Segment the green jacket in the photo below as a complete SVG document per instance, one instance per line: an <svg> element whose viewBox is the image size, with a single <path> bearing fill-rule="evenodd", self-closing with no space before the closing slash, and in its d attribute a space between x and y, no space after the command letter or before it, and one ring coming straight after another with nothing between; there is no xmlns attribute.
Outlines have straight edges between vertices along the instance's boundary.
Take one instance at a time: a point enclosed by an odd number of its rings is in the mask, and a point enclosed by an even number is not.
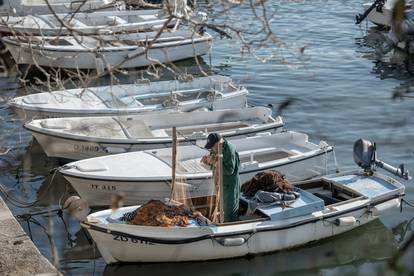
<svg viewBox="0 0 414 276"><path fill-rule="evenodd" d="M224 218L225 222L234 221L238 219L239 204L240 190L240 180L239 175L240 161L239 156L234 145L225 140L223 146L222 150L223 156L222 162L223 174L223 196Z"/></svg>

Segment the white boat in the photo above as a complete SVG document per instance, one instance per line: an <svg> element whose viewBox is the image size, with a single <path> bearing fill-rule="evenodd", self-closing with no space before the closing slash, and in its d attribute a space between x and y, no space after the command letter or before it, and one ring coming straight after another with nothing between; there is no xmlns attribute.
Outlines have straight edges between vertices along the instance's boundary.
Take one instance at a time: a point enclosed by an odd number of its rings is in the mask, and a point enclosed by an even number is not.
<svg viewBox="0 0 414 276"><path fill-rule="evenodd" d="M151 111L189 111L201 108L208 108L212 110L221 109L241 108L246 107L246 97L248 93L247 88L236 86L229 77L214 75L214 76L194 78L188 81L182 81L174 80L122 85L107 86L73 89L33 94L12 99L9 103L22 120L28 121L37 118L64 117L108 116L131 115Z"/></svg>
<svg viewBox="0 0 414 276"><path fill-rule="evenodd" d="M76 0L48 0L50 6L54 12L59 13L66 13L79 11L110 10L114 10L125 9L125 5L123 1L105 0L84 0L80 1ZM0 13L8 15L14 14L15 15L23 15L34 14L38 15L43 14L50 14L52 13L50 9L45 0L4 0L2 5L0 5Z"/></svg>
<svg viewBox="0 0 414 276"><path fill-rule="evenodd" d="M137 115L116 117L57 118L34 120L25 124L25 128L31 131L33 136L39 143L49 157L53 157L76 160L101 156L110 154L152 149L172 146L172 137L171 126L176 126L179 135L177 140L181 145L195 143L199 140L206 140L208 133L217 132L228 138L250 136L262 132L273 132L284 125L281 117L272 118L272 110L264 107L252 107L248 108L210 111L163 113L146 113Z"/></svg>
<svg viewBox="0 0 414 276"><path fill-rule="evenodd" d="M189 30L164 30L158 38L157 32L136 33L112 35L100 35L99 37L87 36L44 37L40 36L10 36L2 38L3 42L17 64L24 64L57 68L82 69L94 69L102 71L108 68L131 68L142 67L154 64L165 64L206 54L210 50L212 42L212 36L207 33L202 34Z"/></svg>
<svg viewBox="0 0 414 276"><path fill-rule="evenodd" d="M60 172L70 183L82 198L88 201L92 205L101 206L110 204L111 196L115 193L125 193L124 203L130 205L140 204L152 199L163 199L170 196L172 148L163 148L153 150L124 153L88 159L70 163L60 168ZM327 173L329 153L333 151L332 147L323 142L319 145L309 142L306 134L288 131L274 134L259 135L240 139L232 139L231 143L235 145L239 154L241 163L240 168L240 176L241 182L249 181L257 172L273 169L280 171L290 180L295 181L307 179ZM185 179L187 189L192 197L212 195L211 187L212 173L209 167L201 164L200 159L209 152L196 145L178 147L179 169L177 173L177 179Z"/></svg>
<svg viewBox="0 0 414 276"><path fill-rule="evenodd" d="M380 5L375 7L369 12L367 16L368 20L375 24L380 26L391 27L391 21L393 9L395 4L397 0L383 0L386 2L382 5ZM363 4L364 11L366 11L375 3L373 2L367 2ZM406 2L408 2L407 7L407 9L411 8L412 4L411 0Z"/></svg>
<svg viewBox="0 0 414 276"><path fill-rule="evenodd" d="M287 208L280 204L259 204L250 215L241 213L240 221L220 224L200 225L195 221L184 227L161 227L132 225L120 220L123 215L134 210L140 206L127 207L116 210L104 210L92 214L81 224L90 234L107 264L122 262L167 262L200 261L231 258L264 253L296 247L311 242L334 236L356 228L378 218L383 212L399 206L406 187L394 179L374 171L371 163L370 168L364 167L364 171L355 171L323 177L294 184L301 196ZM240 202L243 210L248 208L254 200L242 196ZM372 162L372 156L367 159Z"/></svg>
<svg viewBox="0 0 414 276"><path fill-rule="evenodd" d="M107 11L88 13L84 12L52 15L53 14L43 15L11 16L4 16L0 18L0 32L4 35L10 35L15 34L20 35L43 36L53 36L77 34L88 35L151 31L162 28L168 19L168 16L163 11L159 10L141 10L119 11ZM173 27L178 21L173 19L164 27Z"/></svg>
<svg viewBox="0 0 414 276"><path fill-rule="evenodd" d="M368 262L372 265L381 263L385 260L392 258L394 252L397 252L398 248L392 231L378 219L370 223L336 237L313 243L291 250L280 251L276 254L265 254L252 258L237 258L208 262L186 262L184 266L182 263L148 263L132 264L124 263L105 266L104 275L140 275L163 276L167 273L173 275L193 275L196 270L198 276L225 275L306 275L313 271L331 271L335 267L350 267L358 269L359 265ZM64 257L69 260L91 259L94 255L93 249L85 238L83 232L79 231L77 235L77 244L72 248L67 248L68 254ZM285 265L291 263L294 259L294 265ZM355 250L355 245L358 245L358 250ZM71 250L76 251L71 254Z"/></svg>

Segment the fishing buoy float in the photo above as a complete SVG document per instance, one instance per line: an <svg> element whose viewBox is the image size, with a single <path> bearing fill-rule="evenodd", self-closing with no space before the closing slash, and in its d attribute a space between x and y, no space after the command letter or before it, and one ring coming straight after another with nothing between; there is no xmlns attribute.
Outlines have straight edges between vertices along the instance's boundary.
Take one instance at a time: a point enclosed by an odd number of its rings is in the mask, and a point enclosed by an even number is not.
<svg viewBox="0 0 414 276"><path fill-rule="evenodd" d="M354 226L357 222L356 218L353 216L349 216L345 217L336 218L335 223L337 226Z"/></svg>
<svg viewBox="0 0 414 276"><path fill-rule="evenodd" d="M228 247L235 246L239 246L243 245L246 241L246 239L242 237L236 237L234 238L225 238L220 240L220 243L224 246L230 246Z"/></svg>
<svg viewBox="0 0 414 276"><path fill-rule="evenodd" d="M70 214L80 221L84 221L89 213L90 211L89 205L85 199L81 199L79 196L70 196L65 202L63 206L63 210L67 210Z"/></svg>

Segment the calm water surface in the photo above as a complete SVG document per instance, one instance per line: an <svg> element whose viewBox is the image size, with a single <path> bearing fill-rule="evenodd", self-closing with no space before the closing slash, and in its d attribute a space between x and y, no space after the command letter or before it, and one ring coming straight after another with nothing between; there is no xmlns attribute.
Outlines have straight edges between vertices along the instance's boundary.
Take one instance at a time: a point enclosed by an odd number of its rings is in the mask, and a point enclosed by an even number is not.
<svg viewBox="0 0 414 276"><path fill-rule="evenodd" d="M217 40L210 58L205 56L204 61L207 68L211 65L213 71L230 76L246 85L251 93L249 97L250 103L258 105L275 104L289 99L291 104L281 111L289 129L307 132L313 141L325 140L336 147L337 157L342 169L354 168L351 149L354 141L361 137L377 141L380 158L395 165L403 162L414 172L414 151L412 144L414 137L414 99L406 98L394 99L394 95L413 91L414 75L408 73L404 65L395 63L389 56L377 61L372 46L380 35L375 29L355 26L353 20L355 14L361 10L362 1L350 1L316 1L279 2L277 19L273 23L275 31L288 47L280 54L285 58L284 62L263 63L249 56L240 56L239 45L227 40ZM34 242L47 257L69 275L161 275L165 274L212 275L275 275L279 273L294 275L313 274L317 275L356 274L369 275L381 273L390 257L413 230L414 208L406 207L401 214L398 210L389 211L382 219L340 236L312 244L302 248L252 258L213 262L178 264L155 264L106 266L99 254L89 243L77 222L64 214L65 225L55 211L32 218L43 227L22 221L22 225L33 237ZM15 214L20 214L57 208L61 196L74 191L59 175L54 175L49 171L59 165L56 161L47 159L38 144L31 141L31 135L21 127L21 123L6 105L6 99L22 93L14 78L1 78L0 109L1 148L13 147L12 151L0 157L0 181L9 189L9 193L25 202L39 200L35 207L21 208L9 204ZM407 183L407 199L414 203L414 182ZM194 70L193 62L180 62L180 68L187 66ZM305 47L304 54L299 54L299 47ZM407 257L412 259L414 255L412 248ZM51 235L50 240L45 233L45 228Z"/></svg>

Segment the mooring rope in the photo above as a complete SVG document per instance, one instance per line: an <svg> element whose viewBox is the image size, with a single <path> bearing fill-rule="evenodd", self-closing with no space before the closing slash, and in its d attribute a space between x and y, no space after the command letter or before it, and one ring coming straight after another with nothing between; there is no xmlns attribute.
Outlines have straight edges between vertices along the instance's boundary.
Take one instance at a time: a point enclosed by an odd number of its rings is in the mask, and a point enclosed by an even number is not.
<svg viewBox="0 0 414 276"><path fill-rule="evenodd" d="M56 249L57 248L55 244L52 236L51 235L43 225L36 219L32 217L30 218L30 222L31 222L40 227L46 235L49 241L49 242L51 249L52 256L57 256L54 253Z"/></svg>
<svg viewBox="0 0 414 276"><path fill-rule="evenodd" d="M37 204L46 194L46 192L40 195L37 199L32 202L24 202L17 198L12 196L7 190L7 189L4 185L0 183L0 193L4 195L4 199L9 202L14 206L20 208L28 208L33 206ZM60 167L58 167L53 169L49 172L51 173L53 172L51 179L45 190L46 191L48 191L56 175L56 174Z"/></svg>
<svg viewBox="0 0 414 276"><path fill-rule="evenodd" d="M71 237L71 235L68 229L67 224L64 218L63 217L63 210L61 209L57 209L55 210L51 210L39 212L21 214L14 216L18 219L22 220L26 222L29 236L32 241L33 241L33 236L32 232L31 223L32 223L40 227L46 235L49 241L49 242L51 249L52 255L55 251L56 247L52 236L48 231L45 226L42 225L40 221L35 218L33 216L56 212L57 216L60 218L63 223L69 245L72 247L74 246L74 241Z"/></svg>
<svg viewBox="0 0 414 276"><path fill-rule="evenodd" d="M339 173L340 171L340 169L337 161L335 148L334 147L332 152L333 154L334 163L336 171L336 173Z"/></svg>
<svg viewBox="0 0 414 276"><path fill-rule="evenodd" d="M200 146L195 143L197 142L195 142L189 138L188 137L177 130L177 134L178 134L185 139L184 140L184 141L190 143L190 144L195 146L201 149L206 150L205 148Z"/></svg>
<svg viewBox="0 0 414 276"><path fill-rule="evenodd" d="M412 207L414 207L414 203L408 202L406 199L402 198L401 201L401 205L400 206L402 212L402 208L403 204L402 203L404 203L409 206Z"/></svg>

